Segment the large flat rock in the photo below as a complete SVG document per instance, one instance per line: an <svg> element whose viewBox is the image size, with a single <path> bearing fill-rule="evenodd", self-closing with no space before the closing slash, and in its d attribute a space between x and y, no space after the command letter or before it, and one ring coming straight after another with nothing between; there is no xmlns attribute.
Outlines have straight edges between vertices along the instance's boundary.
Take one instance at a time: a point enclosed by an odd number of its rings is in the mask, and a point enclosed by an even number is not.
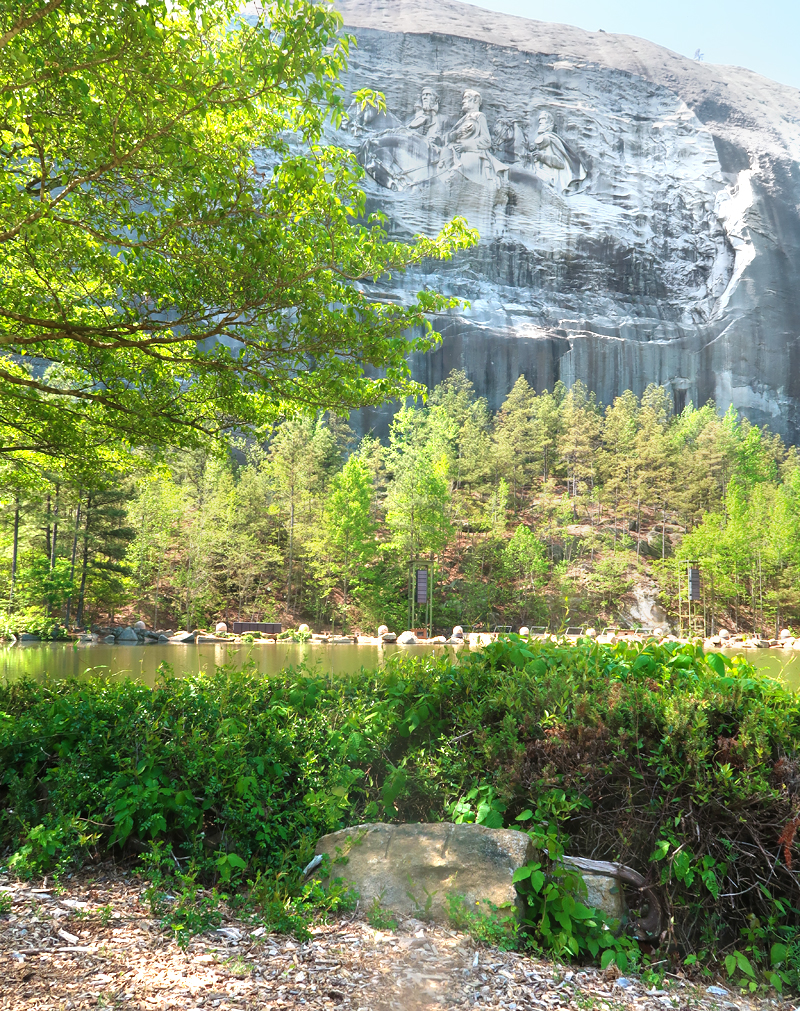
<svg viewBox="0 0 800 1011"><path fill-rule="evenodd" d="M491 908L482 904L485 900L497 907L514 906L517 899L513 878L514 871L532 859L533 851L529 837L523 832L507 829L492 829L477 825L442 823L403 825L373 823L343 830L322 837L317 844L316 854L328 854L334 862L333 876L343 878L356 888L365 907L377 899L383 907L405 915L427 914L429 919L447 921L449 896L462 896L471 907L480 904L486 913Z"/></svg>

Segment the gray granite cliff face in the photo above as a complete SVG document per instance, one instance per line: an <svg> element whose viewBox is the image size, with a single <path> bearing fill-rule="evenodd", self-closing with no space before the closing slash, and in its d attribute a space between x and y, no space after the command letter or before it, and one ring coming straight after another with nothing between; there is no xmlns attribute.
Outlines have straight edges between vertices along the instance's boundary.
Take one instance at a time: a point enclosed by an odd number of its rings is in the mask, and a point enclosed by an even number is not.
<svg viewBox="0 0 800 1011"><path fill-rule="evenodd" d="M394 235L435 234L451 216L462 215L481 232L480 245L453 260L382 283L382 297L401 299L427 285L469 299L471 308L435 323L445 339L437 350L412 358L414 378L433 386L453 368L463 368L495 409L521 373L538 389L582 379L606 403L628 387L639 394L650 381L671 387L677 407L714 398L723 409L732 403L757 423L767 423L792 441L800 441L800 94L745 70L694 62L639 39L503 16L449 0L337 0L347 27L357 38L345 87L373 87L386 94L386 113L352 108L350 121L328 139L352 148L364 168L369 208L385 211ZM359 413L357 428L384 431L391 408Z"/></svg>

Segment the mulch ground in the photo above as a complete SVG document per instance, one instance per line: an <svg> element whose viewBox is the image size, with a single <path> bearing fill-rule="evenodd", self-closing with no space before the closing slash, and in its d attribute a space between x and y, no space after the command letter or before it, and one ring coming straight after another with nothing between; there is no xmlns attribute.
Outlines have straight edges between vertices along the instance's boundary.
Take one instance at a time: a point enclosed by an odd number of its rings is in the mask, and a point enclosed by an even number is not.
<svg viewBox="0 0 800 1011"><path fill-rule="evenodd" d="M153 917L144 896L145 883L135 875L105 866L91 876L76 876L57 889L0 879L0 903L11 901L11 910L0 915L0 1009L11 1011L61 1011L101 1007L145 1011L168 1009L326 1009L354 1011L417 1011L454 1007L524 1011L611 1011L758 1011L800 1011L792 1001L743 997L722 983L709 993L709 981L697 984L677 973L667 975L663 990L647 989L639 980L621 978L618 972L560 966L549 961L476 945L467 935L407 919L394 931L375 930L358 917L317 924L311 940L302 944L227 915L219 928L195 937L183 951Z"/></svg>

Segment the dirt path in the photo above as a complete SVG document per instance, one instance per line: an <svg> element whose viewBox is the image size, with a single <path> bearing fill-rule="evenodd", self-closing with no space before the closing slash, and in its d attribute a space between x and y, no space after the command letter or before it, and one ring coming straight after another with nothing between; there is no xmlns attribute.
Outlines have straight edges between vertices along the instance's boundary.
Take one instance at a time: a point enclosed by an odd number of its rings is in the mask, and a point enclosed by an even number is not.
<svg viewBox="0 0 800 1011"><path fill-rule="evenodd" d="M361 920L341 920L314 928L313 939L303 944L275 935L228 917L219 929L194 938L183 951L161 931L143 896L143 882L135 876L113 873L69 882L67 892L16 884L0 878L0 895L10 896L11 910L0 914L0 1008L6 1011L59 1011L101 1007L146 1011L166 1009L265 1009L346 1009L350 1011L419 1011L455 1007L516 1011L610 1011L706 1011L798 1011L790 1002L747 1000L732 992L715 994L676 975L668 978L668 989L647 992L641 983L591 969L579 971L515 953L479 947L466 935L407 919L394 931L377 931Z"/></svg>

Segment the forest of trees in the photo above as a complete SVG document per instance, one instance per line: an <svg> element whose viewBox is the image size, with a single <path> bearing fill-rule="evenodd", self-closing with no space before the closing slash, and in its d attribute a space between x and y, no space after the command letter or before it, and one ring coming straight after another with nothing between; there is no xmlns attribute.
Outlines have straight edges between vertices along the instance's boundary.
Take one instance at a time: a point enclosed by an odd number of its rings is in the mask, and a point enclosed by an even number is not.
<svg viewBox="0 0 800 1011"><path fill-rule="evenodd" d="M656 585L660 602L677 628L679 583L689 558L700 561L704 598L694 628L772 631L800 619L800 463L796 449L730 411L722 417L712 403L673 415L668 391L651 385L639 399L628 391L603 408L580 383L537 394L521 376L495 416L462 372L454 372L431 393L427 405L411 404L398 410L386 447L370 436L356 443L347 424L332 416L284 419L266 444L232 441L222 456L196 450L176 451L164 461L143 451L121 456L106 473L71 472L68 462L51 474L9 461L2 470L2 593L9 627L141 618L154 627L203 627L218 619L309 621L313 626L371 630L382 621L395 628L408 626L411 571L433 565L435 626L603 623L625 620L628 596L638 581Z"/></svg>

